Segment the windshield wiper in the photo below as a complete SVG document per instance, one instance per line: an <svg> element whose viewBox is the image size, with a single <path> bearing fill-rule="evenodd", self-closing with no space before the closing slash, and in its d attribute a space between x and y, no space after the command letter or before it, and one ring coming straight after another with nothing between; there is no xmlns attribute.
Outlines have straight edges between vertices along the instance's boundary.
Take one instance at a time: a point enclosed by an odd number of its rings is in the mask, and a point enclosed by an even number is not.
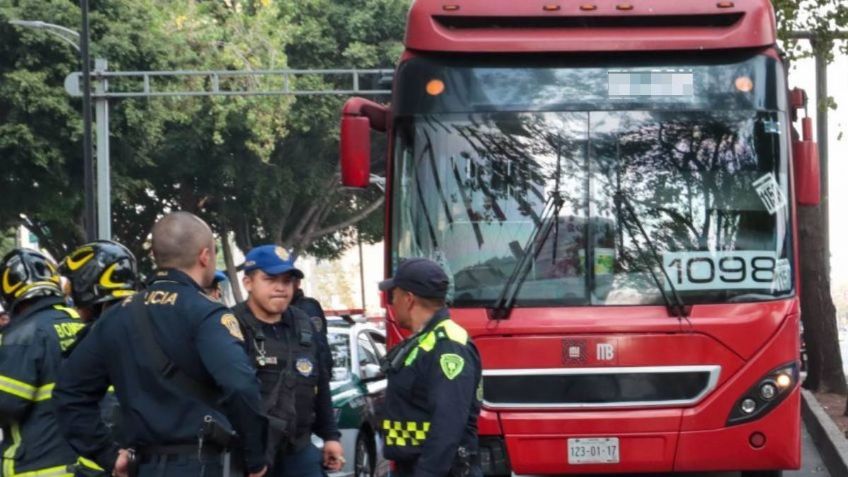
<svg viewBox="0 0 848 477"><path fill-rule="evenodd" d="M642 237L649 249L654 260L661 270L668 285L669 296L660 279L655 272L654 267L650 263L646 263L648 269L666 305L669 315L676 317L680 320L686 319L688 322L688 311L685 304L677 292L668 273L664 268L662 260L656 250L656 248L646 232L629 199L619 190L614 196L614 201L617 209L626 211L636 225ZM632 224L625 220L620 220L624 225L631 239L631 243L635 246L640 257L646 256L636 237L632 229Z"/></svg>
<svg viewBox="0 0 848 477"><path fill-rule="evenodd" d="M490 318L497 320L507 319L512 309L521 286L526 278L533 260L538 256L554 225L558 221L559 213L565 200L559 191L555 191L550 194L544 206L540 221L536 224L525 245L521 250L521 255L518 262L512 271L493 306L490 310Z"/></svg>

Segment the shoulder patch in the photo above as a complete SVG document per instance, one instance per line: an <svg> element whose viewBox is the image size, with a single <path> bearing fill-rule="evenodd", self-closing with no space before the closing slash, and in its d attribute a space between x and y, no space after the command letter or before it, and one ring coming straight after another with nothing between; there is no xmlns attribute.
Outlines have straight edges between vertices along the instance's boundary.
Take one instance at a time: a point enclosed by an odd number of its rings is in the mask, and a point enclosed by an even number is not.
<svg viewBox="0 0 848 477"><path fill-rule="evenodd" d="M238 321L234 315L230 313L227 313L222 315L220 320L222 325L224 326L231 335L240 341L244 341L244 337L243 335Z"/></svg>
<svg viewBox="0 0 848 477"><path fill-rule="evenodd" d="M468 334L466 330L452 320L448 319L438 324L435 330L440 330L445 334L438 337L443 338L447 338L462 345L468 344Z"/></svg>
<svg viewBox="0 0 848 477"><path fill-rule="evenodd" d="M449 380L453 380L461 373L464 368L465 360L459 355L451 353L447 353L440 356L440 360L439 360L442 371Z"/></svg>

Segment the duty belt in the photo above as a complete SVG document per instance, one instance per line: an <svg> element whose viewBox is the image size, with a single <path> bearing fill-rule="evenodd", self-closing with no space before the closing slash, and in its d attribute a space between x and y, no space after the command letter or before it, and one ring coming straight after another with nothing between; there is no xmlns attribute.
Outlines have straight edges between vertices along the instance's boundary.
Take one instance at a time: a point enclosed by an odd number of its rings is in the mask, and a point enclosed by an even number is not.
<svg viewBox="0 0 848 477"><path fill-rule="evenodd" d="M182 444L140 447L136 449L136 453L140 462L144 463L157 460L164 457L167 460L176 460L183 456L196 457L199 455L203 457L212 457L219 456L226 451L222 447L212 444L205 444L200 450L196 443L194 444Z"/></svg>

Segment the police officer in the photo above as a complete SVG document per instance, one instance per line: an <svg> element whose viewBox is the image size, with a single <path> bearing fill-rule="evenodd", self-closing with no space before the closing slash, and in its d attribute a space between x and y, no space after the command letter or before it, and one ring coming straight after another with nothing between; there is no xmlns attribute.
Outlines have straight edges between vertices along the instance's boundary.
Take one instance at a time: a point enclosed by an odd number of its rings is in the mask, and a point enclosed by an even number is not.
<svg viewBox="0 0 848 477"><path fill-rule="evenodd" d="M6 255L0 264L3 307L11 312L11 322L3 331L0 353L0 419L3 429L2 456L2 476L29 475L68 475L67 468L77 460L77 456L61 435L54 415L51 394L62 358L62 351L73 343L75 335L84 325L75 310L65 307L56 263L42 253L29 249L15 249Z"/></svg>
<svg viewBox="0 0 848 477"><path fill-rule="evenodd" d="M207 287L204 288L204 292L210 297L224 303L225 300L225 296L223 288L229 281L226 274L222 271L219 270L215 272L212 283Z"/></svg>
<svg viewBox="0 0 848 477"><path fill-rule="evenodd" d="M74 449L106 470L122 477L128 475L168 477L223 476L236 431L243 450L242 463L251 477L262 477L266 469L264 454L265 419L261 415L259 389L255 373L243 348L243 337L236 319L221 303L206 296L202 288L211 283L215 270L215 244L213 234L206 223L190 213L177 212L166 215L152 229L152 250L158 270L145 293L139 293L106 311L67 359L55 389L56 411L63 433ZM122 430L129 448L123 448L114 442L99 416L98 404L110 384L114 384L121 409Z"/></svg>
<svg viewBox="0 0 848 477"><path fill-rule="evenodd" d="M298 477L319 477L323 475L322 466L334 471L339 470L344 462L339 433L333 413L329 385L328 365L324 361L328 356L326 339L315 328L309 317L301 310L290 305L294 290L294 280L303 277L284 248L271 245L263 245L250 250L245 257L243 283L248 293L247 301L234 307L234 311L245 328L249 351L257 367L262 389L263 403L269 418L268 454L273 460L271 474L275 476ZM312 432L324 440L323 455L311 444Z"/></svg>
<svg viewBox="0 0 848 477"><path fill-rule="evenodd" d="M437 263L424 259L416 258L401 262L394 277L380 283L379 288L385 292L398 325L414 333L387 354L385 367L388 375L383 433L385 439L384 456L394 461L400 476L461 476L482 475L478 455L477 421L480 410L478 390L481 382L481 365L479 355L467 332L450 318L445 302L449 279Z"/></svg>
<svg viewBox="0 0 848 477"><path fill-rule="evenodd" d="M326 315L319 301L311 297L307 297L301 287L301 278L295 278L294 283L294 293L291 305L300 309L306 313L310 318L318 331L326 335L327 329Z"/></svg>
<svg viewBox="0 0 848 477"><path fill-rule="evenodd" d="M72 301L87 326L77 334L77 343L87 334L94 322L108 308L136 292L138 284L136 258L127 248L117 242L102 240L83 245L71 252L60 264L59 272L68 280ZM108 392L100 404L102 418L116 440L120 440L118 402L113 392ZM88 459L80 458L75 468L75 476L80 477L107 477L111 475ZM72 353L70 348L65 355Z"/></svg>

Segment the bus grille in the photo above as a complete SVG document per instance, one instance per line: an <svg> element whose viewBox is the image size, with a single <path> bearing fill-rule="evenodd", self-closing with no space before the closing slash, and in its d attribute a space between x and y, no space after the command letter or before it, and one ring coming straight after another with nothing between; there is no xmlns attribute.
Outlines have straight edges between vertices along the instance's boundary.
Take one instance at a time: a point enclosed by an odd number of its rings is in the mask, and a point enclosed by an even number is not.
<svg viewBox="0 0 848 477"><path fill-rule="evenodd" d="M578 368L483 370L483 387L484 405L489 408L498 409L522 408L529 409L608 408L633 407L688 406L696 404L716 387L720 372L720 366L707 365L701 366Z"/></svg>
<svg viewBox="0 0 848 477"><path fill-rule="evenodd" d="M532 17L520 16L487 16L437 15L433 18L443 27L454 30L481 29L559 29L612 28L705 28L726 28L736 25L743 17L745 13L737 12L706 15L680 15L610 16L536 16Z"/></svg>

